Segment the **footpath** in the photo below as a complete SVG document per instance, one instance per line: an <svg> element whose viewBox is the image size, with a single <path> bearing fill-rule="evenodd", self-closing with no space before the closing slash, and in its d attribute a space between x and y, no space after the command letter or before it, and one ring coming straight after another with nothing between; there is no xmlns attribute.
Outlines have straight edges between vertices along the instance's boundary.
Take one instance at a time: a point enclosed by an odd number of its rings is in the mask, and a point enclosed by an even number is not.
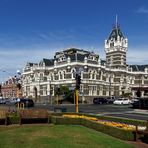
<svg viewBox="0 0 148 148"><path fill-rule="evenodd" d="M141 114L148 115L148 110L137 109L133 109L135 110L130 112L132 113Z"/></svg>

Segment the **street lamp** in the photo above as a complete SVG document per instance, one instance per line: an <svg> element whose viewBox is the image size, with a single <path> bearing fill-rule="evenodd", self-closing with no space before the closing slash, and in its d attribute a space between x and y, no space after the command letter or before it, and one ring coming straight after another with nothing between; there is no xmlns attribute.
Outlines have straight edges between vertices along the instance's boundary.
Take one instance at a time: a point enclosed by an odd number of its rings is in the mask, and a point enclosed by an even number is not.
<svg viewBox="0 0 148 148"><path fill-rule="evenodd" d="M52 105L52 99L51 86L51 80L49 78L49 82L48 93L49 100L51 107Z"/></svg>
<svg viewBox="0 0 148 148"><path fill-rule="evenodd" d="M40 103L40 76L39 74L38 81L38 103Z"/></svg>
<svg viewBox="0 0 148 148"><path fill-rule="evenodd" d="M112 64L108 63L109 69L109 96L111 99L111 65Z"/></svg>
<svg viewBox="0 0 148 148"><path fill-rule="evenodd" d="M109 96L111 99L111 75L109 75Z"/></svg>

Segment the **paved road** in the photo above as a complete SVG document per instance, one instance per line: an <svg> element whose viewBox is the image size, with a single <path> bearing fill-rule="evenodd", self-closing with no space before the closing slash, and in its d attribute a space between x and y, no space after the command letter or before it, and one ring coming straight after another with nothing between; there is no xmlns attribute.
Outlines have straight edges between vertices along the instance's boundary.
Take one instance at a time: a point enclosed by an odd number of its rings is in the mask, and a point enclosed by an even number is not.
<svg viewBox="0 0 148 148"><path fill-rule="evenodd" d="M132 109L130 105L115 105L111 104L107 105L102 105L86 104L79 104L79 112L86 113L96 114L110 116L122 117L126 118L135 119L144 120L148 120L148 110L144 112L140 112L142 111L138 110L139 111ZM39 108L45 108L53 112L56 107L65 108L67 112L75 112L75 105L71 104L63 105L52 105L36 104L34 108L34 109ZM14 106L6 106L7 108L16 109ZM1 104L0 106L2 106Z"/></svg>
<svg viewBox="0 0 148 148"><path fill-rule="evenodd" d="M138 112L133 109L132 109L131 105L112 105L114 104L106 105L97 105L89 104L91 105L85 104L79 104L79 112L85 113L98 114L109 116L123 117L126 118L142 120L148 120L148 111L142 112ZM53 106L43 105L36 105L35 108L47 108L52 111L54 111L54 108L58 107L62 108L66 108L67 112L75 112L75 105L69 104L71 105L60 105L56 106L58 105Z"/></svg>

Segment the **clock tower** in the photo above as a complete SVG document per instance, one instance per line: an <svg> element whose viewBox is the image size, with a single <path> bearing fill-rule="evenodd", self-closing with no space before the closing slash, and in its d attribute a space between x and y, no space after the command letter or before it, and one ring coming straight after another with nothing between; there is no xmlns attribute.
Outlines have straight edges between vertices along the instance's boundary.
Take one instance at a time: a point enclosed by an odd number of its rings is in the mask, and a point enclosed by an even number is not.
<svg viewBox="0 0 148 148"><path fill-rule="evenodd" d="M105 40L105 44L106 60L106 65L112 67L110 68L121 69L125 69L126 67L126 53L128 45L128 39L124 37L123 33L121 31L120 26L117 19L117 15L116 18L116 22L112 29L112 30L107 40Z"/></svg>

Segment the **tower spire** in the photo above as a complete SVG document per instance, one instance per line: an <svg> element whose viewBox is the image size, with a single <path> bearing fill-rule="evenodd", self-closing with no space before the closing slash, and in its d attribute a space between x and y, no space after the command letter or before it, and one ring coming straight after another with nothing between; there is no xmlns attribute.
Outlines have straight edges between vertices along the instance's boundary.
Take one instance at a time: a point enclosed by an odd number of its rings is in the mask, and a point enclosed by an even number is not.
<svg viewBox="0 0 148 148"><path fill-rule="evenodd" d="M117 29L118 26L118 15L116 13L116 24L115 25Z"/></svg>

